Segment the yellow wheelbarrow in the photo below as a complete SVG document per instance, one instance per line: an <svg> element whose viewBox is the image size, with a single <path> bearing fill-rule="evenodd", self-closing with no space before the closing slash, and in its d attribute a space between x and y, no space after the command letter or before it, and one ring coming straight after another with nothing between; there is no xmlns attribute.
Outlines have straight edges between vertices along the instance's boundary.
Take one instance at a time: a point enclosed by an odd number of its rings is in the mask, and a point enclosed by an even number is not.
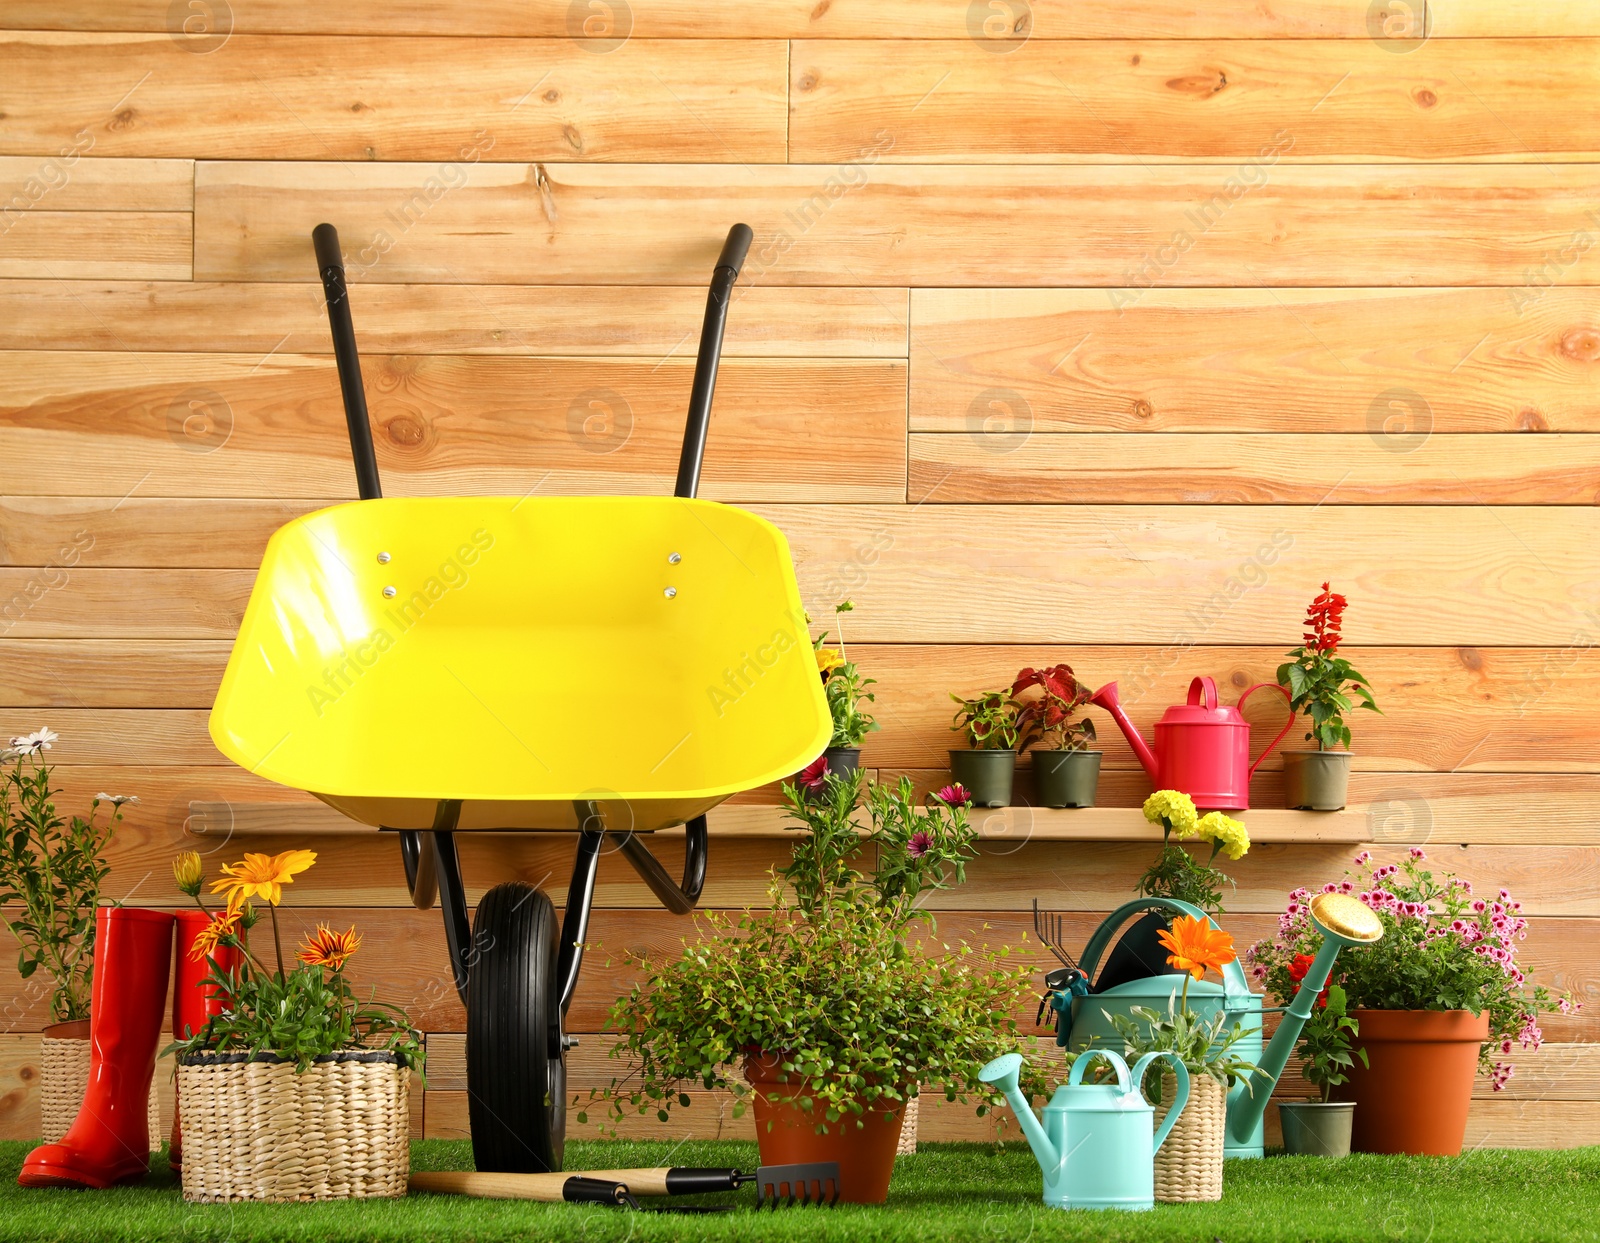
<svg viewBox="0 0 1600 1243"><path fill-rule="evenodd" d="M337 234L325 223L313 235L327 302L360 498L289 522L270 538L209 722L212 738L227 757L262 777L310 792L355 820L398 833L409 890L419 909L440 902L456 986L468 1011L467 1069L474 1158L481 1171L550 1172L562 1168L566 1096L564 1015L575 991L600 854L608 837L670 911L691 912L704 886L708 847L705 813L731 795L791 774L822 752L831 730L786 539L772 524L736 508L695 499L729 299L752 237L747 225L733 227L712 276L674 497L382 499ZM550 899L536 887L513 881L489 890L470 921L454 836L464 831L577 831L576 860L559 929ZM683 879L675 882L644 844L650 831L686 825Z"/></svg>

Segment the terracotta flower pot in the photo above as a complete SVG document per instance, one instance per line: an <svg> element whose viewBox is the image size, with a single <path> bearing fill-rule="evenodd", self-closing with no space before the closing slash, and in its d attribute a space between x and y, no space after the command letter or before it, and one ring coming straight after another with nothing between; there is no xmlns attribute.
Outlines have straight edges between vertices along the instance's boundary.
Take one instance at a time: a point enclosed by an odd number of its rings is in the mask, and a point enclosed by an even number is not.
<svg viewBox="0 0 1600 1243"><path fill-rule="evenodd" d="M1449 1156L1461 1153L1480 1047L1488 1035L1489 1011L1474 1016L1470 1011L1399 1011L1356 1009L1351 1012L1359 1025L1358 1043L1366 1049L1369 1065L1363 1068L1358 1058L1346 1083L1335 1090L1339 1099L1356 1101L1352 1130L1352 1149L1362 1152Z"/></svg>
<svg viewBox="0 0 1600 1243"><path fill-rule="evenodd" d="M817 1134L816 1126L820 1113L802 1109L792 1098L796 1090L787 1086L776 1055L756 1054L746 1058L745 1075L753 1088L753 1107L760 1158L762 1165L836 1161L840 1169L840 1197L845 1202L878 1204L885 1202L902 1129L903 1111L872 1110L860 1118L861 1127L853 1119L830 1125L826 1134Z"/></svg>

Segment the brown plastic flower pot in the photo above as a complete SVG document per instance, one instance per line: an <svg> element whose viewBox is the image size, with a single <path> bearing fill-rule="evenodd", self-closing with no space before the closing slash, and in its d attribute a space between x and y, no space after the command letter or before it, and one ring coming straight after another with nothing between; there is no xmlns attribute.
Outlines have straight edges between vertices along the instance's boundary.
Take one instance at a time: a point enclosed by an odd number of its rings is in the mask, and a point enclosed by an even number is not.
<svg viewBox="0 0 1600 1243"><path fill-rule="evenodd" d="M1286 799L1286 806L1291 809L1323 811L1339 811L1346 806L1351 757L1347 751L1287 750L1283 752Z"/></svg>
<svg viewBox="0 0 1600 1243"><path fill-rule="evenodd" d="M1355 1009L1351 1013L1359 1025L1358 1043L1366 1049L1369 1064L1364 1068L1357 1058L1346 1083L1335 1089L1338 1099L1356 1102L1351 1145L1358 1152L1454 1156L1462 1149L1481 1044L1488 1037L1489 1011L1474 1016L1470 1011L1412 1011Z"/></svg>
<svg viewBox="0 0 1600 1243"><path fill-rule="evenodd" d="M1094 806L1103 752L1084 750L1035 750L1031 752L1038 802L1044 806L1052 808L1090 808Z"/></svg>
<svg viewBox="0 0 1600 1243"><path fill-rule="evenodd" d="M848 1114L840 1122L829 1124L826 1135L815 1131L821 1109L805 1110L798 1102L796 1089L787 1085L778 1056L762 1053L746 1058L745 1075L753 1088L753 1109L760 1160L763 1165L836 1161L840 1170L840 1199L850 1203L879 1204L886 1200L903 1123L903 1106L889 1113L878 1107L858 1116Z"/></svg>
<svg viewBox="0 0 1600 1243"><path fill-rule="evenodd" d="M968 791L974 806L989 808L1005 807L1011 803L1017 755L1016 750L949 750L951 774L954 780Z"/></svg>

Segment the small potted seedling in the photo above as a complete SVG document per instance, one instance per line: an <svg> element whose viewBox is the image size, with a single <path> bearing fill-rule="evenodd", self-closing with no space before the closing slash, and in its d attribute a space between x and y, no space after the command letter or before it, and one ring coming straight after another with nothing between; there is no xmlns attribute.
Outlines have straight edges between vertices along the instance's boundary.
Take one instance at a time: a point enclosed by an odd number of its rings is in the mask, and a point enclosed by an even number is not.
<svg viewBox="0 0 1600 1243"><path fill-rule="evenodd" d="M1307 716L1311 726L1304 739L1316 743L1316 749L1290 749L1283 752L1287 807L1332 812L1346 806L1351 755L1349 751L1351 732L1343 717L1354 706L1379 711L1366 681L1338 652L1346 597L1332 592L1326 581L1307 611L1303 645L1287 654L1292 658L1277 669L1277 681L1289 691L1292 711ZM1351 694L1362 702L1353 706Z"/></svg>
<svg viewBox="0 0 1600 1243"><path fill-rule="evenodd" d="M1319 1096L1307 1100L1278 1102L1285 1151L1293 1154L1345 1157L1351 1149L1354 1101L1331 1101L1332 1089L1348 1081L1348 1072L1358 1057L1363 1067L1369 1065L1365 1048L1352 1048L1352 1038L1360 1035L1357 1021L1349 1015L1347 994L1339 984L1329 984L1322 992L1302 1032L1297 1049L1303 1060L1303 1076L1319 1090ZM1289 981L1298 987L1312 961L1311 955L1297 954L1285 966Z"/></svg>
<svg viewBox="0 0 1600 1243"><path fill-rule="evenodd" d="M853 610L853 604L847 600L835 605L835 613L839 618L839 640L837 648L826 646L827 633L823 632L813 642L817 663L833 722L833 732L824 753L827 771L842 776L855 771L859 764L861 744L866 734L880 729L874 717L863 709L863 705L874 701L875 695L865 688L875 684L875 679L862 677L855 663L848 658L844 640L842 615Z"/></svg>
<svg viewBox="0 0 1600 1243"><path fill-rule="evenodd" d="M1071 667L1063 663L1047 669L1023 668L1011 686L1011 696L1020 703L1020 749L1031 753L1037 797L1042 805L1053 808L1085 808L1094 806L1102 753L1089 747L1096 737L1093 720L1079 714L1093 692L1076 678Z"/></svg>
<svg viewBox="0 0 1600 1243"><path fill-rule="evenodd" d="M955 782L968 792L973 805L990 808L1006 807L1011 801L1021 722L1021 706L1008 690L994 690L966 699L954 694L950 697L959 705L951 724L952 731L965 734L970 749L951 749L949 753L951 772Z"/></svg>

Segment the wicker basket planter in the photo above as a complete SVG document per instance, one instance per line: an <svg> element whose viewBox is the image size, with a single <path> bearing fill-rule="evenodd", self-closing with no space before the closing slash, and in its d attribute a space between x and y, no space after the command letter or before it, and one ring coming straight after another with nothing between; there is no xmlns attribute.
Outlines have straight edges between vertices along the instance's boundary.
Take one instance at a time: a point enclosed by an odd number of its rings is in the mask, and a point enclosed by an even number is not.
<svg viewBox="0 0 1600 1243"><path fill-rule="evenodd" d="M88 1020L56 1024L45 1028L40 1047L40 1075L41 1135L45 1143L58 1142L76 1119L88 1086L91 1057ZM159 1149L162 1140L156 1089L152 1078L148 1107L149 1142L151 1151Z"/></svg>
<svg viewBox="0 0 1600 1243"><path fill-rule="evenodd" d="M1189 1099L1176 1124L1154 1158L1154 1199L1168 1203L1214 1201L1222 1198L1223 1166L1226 1120L1226 1087L1208 1074L1191 1074ZM1155 1119L1158 1128L1176 1094L1176 1078L1167 1074L1162 1081L1162 1105L1156 1106Z"/></svg>
<svg viewBox="0 0 1600 1243"><path fill-rule="evenodd" d="M191 1054L178 1069L184 1161L182 1190L187 1201L303 1201L329 1199L399 1197L405 1193L409 1167L408 1104L410 1071L395 1053L355 1050L319 1057L306 1071L297 1074L295 1064L270 1054Z"/></svg>
<svg viewBox="0 0 1600 1243"><path fill-rule="evenodd" d="M897 1147L897 1155L914 1155L917 1150L917 1132L920 1096L912 1096L907 1100L903 1113L902 1127Z"/></svg>

